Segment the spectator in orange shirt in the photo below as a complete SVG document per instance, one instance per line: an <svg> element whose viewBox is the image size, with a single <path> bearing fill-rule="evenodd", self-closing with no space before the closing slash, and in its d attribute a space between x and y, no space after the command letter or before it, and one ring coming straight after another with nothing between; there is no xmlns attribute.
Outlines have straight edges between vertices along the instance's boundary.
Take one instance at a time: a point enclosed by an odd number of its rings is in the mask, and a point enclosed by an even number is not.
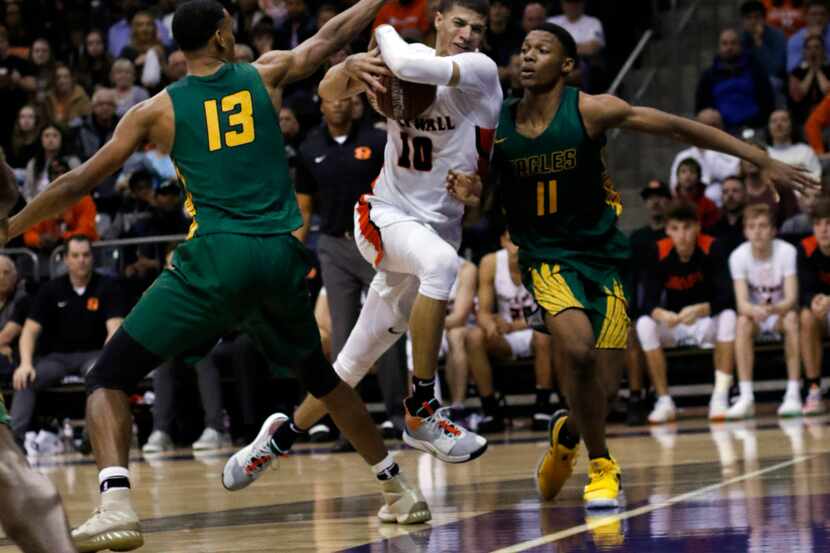
<svg viewBox="0 0 830 553"><path fill-rule="evenodd" d="M60 243L66 241L75 236L85 236L92 241L99 240L96 224L97 209L90 195L86 195L59 218L45 221L33 227L24 233L24 243L27 247L45 250L50 250ZM49 167L49 174L50 182L54 181L57 177L69 171L69 161L65 158L60 157L52 160Z"/></svg>
<svg viewBox="0 0 830 553"><path fill-rule="evenodd" d="M830 154L827 153L823 138L823 133L824 129L830 126L830 93L824 97L824 98L812 112L806 122L804 128L804 132L808 143L817 154L822 161L830 159Z"/></svg>
<svg viewBox="0 0 830 553"><path fill-rule="evenodd" d="M383 24L388 24L393 26L404 39L420 41L428 32L432 23L428 16L428 0L396 0L385 5L380 11L373 25L373 29Z"/></svg>
<svg viewBox="0 0 830 553"><path fill-rule="evenodd" d="M790 37L806 25L805 12L804 3L791 0L762 0L767 12L766 20L769 25L779 29L784 32L787 37Z"/></svg>

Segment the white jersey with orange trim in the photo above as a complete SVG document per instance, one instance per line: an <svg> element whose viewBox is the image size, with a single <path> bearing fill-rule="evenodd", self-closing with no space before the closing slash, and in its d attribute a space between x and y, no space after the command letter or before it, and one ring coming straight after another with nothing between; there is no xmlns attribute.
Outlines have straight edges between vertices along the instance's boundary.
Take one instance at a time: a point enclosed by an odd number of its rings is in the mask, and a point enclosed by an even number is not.
<svg viewBox="0 0 830 553"><path fill-rule="evenodd" d="M443 238L457 248L461 238L461 223L465 205L448 195L446 188L448 174L451 170L472 175L480 170L480 163L489 163L502 102L502 91L495 62L482 53L465 53L450 58L459 66L460 80L456 87L438 86L435 100L431 107L415 120L405 121L387 120L388 136L383 169L375 184L372 195L364 197L371 205L371 221L381 228L405 220L415 220L429 225ZM434 50L421 44L415 46L434 55Z"/></svg>
<svg viewBox="0 0 830 553"><path fill-rule="evenodd" d="M498 315L508 322L512 322L524 319L524 309L534 309L535 303L533 296L522 283L516 284L513 280L510 270L509 261L509 255L507 249L502 249L496 252L496 269L494 277L494 286L496 298L496 306Z"/></svg>

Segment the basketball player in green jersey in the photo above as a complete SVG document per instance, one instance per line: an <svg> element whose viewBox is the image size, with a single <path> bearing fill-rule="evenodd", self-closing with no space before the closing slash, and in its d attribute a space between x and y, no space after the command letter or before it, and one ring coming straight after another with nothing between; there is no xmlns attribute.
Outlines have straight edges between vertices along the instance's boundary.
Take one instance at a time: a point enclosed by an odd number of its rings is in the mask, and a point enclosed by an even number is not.
<svg viewBox="0 0 830 553"><path fill-rule="evenodd" d="M584 441L589 457L589 480L583 492L587 508L616 508L619 504L620 468L608 451L605 433L606 399L616 395L628 334L627 300L623 276L629 257L629 242L616 225L622 206L605 168L605 131L616 127L653 134L741 157L763 168L774 183L802 188L818 186L805 173L771 159L765 153L713 128L650 108L634 107L611 95L590 96L564 84L577 59L576 43L566 30L551 23L528 33L521 50L521 82L525 90L523 98L506 101L503 107L495 141L494 167L500 182L499 196L513 241L518 245L523 277L541 309L536 318L538 326L551 334L565 366L559 368L571 412L557 412L550 424L550 447L537 466L537 486L544 500L553 499L571 475L580 439Z"/></svg>
<svg viewBox="0 0 830 553"><path fill-rule="evenodd" d="M9 427L10 419L1 394L0 396L0 500L2 504L0 511L0 523L6 535L25 553L74 553L76 550L70 537L67 520L58 493L49 479L31 469L15 441ZM15 205L20 193L12 170L6 163L2 150L0 150L0 214L0 237L5 237L8 223L7 215Z"/></svg>
<svg viewBox="0 0 830 553"><path fill-rule="evenodd" d="M34 224L64 211L120 167L139 146L149 141L173 158L193 221L189 240L176 250L171 269L165 270L124 321L88 375L87 425L100 474L101 505L87 522L72 533L80 551L131 550L144 544L139 523L131 504L128 458L132 422L126 393L166 358L182 354L202 357L226 330L239 328L253 337L270 361L283 366L300 367L298 377L311 394L322 400L340 428L375 471L387 500L377 515L385 522L416 523L430 519L430 512L420 493L405 483L358 395L338 378L323 354L305 278L309 268L307 250L290 234L302 224L289 174L277 116L283 86L308 76L372 22L385 0L362 0L334 18L292 52L268 52L253 64L234 64L233 20L216 0L195 0L178 5L173 21L173 36L187 58L188 76L124 114L112 138L89 161L56 180L9 223L9 236L16 236ZM235 470L235 481L241 488L279 453L280 435L294 432L282 417L274 417L261 430L265 438Z"/></svg>

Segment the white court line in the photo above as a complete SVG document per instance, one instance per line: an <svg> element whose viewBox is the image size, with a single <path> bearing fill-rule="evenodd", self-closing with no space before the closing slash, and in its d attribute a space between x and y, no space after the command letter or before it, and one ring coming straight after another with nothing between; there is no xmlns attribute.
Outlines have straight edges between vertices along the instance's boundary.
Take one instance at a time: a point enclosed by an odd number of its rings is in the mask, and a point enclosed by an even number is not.
<svg viewBox="0 0 830 553"><path fill-rule="evenodd" d="M601 521L573 527L505 548L493 551L493 553L516 553L528 550L588 531L596 527L603 526L652 512L708 493L717 489L750 479L794 465L818 456L816 455L794 457L796 458L759 470L758 470L679 495L672 497L658 503L646 505L641 507L613 515L603 516ZM595 514L603 514L598 509Z"/></svg>

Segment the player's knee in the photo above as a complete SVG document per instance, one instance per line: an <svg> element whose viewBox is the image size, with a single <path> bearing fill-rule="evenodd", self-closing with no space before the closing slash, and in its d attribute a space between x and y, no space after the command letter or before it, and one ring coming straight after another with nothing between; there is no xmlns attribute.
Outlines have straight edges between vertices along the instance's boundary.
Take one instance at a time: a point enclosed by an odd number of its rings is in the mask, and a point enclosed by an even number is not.
<svg viewBox="0 0 830 553"><path fill-rule="evenodd" d="M735 311L731 309L727 309L717 314L717 342L734 342L736 335L737 316Z"/></svg>
<svg viewBox="0 0 830 553"><path fill-rule="evenodd" d="M480 327L477 326L470 328L465 337L465 344L468 349L480 348L484 348L486 339L483 329Z"/></svg>
<svg viewBox="0 0 830 553"><path fill-rule="evenodd" d="M812 330L816 325L818 321L816 317L810 309L804 308L800 314L800 321L801 325L805 330L808 329Z"/></svg>
<svg viewBox="0 0 830 553"><path fill-rule="evenodd" d="M347 383L350 387L354 388L359 384L369 371L369 368L363 368L358 364L353 363L348 360L338 358L334 365L334 371L340 379Z"/></svg>
<svg viewBox="0 0 830 553"><path fill-rule="evenodd" d="M92 367L85 375L85 381L87 392L91 394L98 389L110 389L123 391L128 394L133 391L144 376L161 364L162 358L143 347L125 332L122 328L117 331L109 341Z"/></svg>
<svg viewBox="0 0 830 553"><path fill-rule="evenodd" d="M563 354L569 366L577 378L589 378L595 374L596 364L596 351L592 342L574 339L562 344Z"/></svg>
<svg viewBox="0 0 830 553"><path fill-rule="evenodd" d="M658 329L656 321L651 317L643 315L636 321L636 334L644 351L652 351L658 349L659 347Z"/></svg>
<svg viewBox="0 0 830 553"><path fill-rule="evenodd" d="M342 380L335 371L331 364L327 361L321 348L318 348L305 360L299 372L298 377L301 383L312 396L318 399L328 394L335 389Z"/></svg>
<svg viewBox="0 0 830 553"><path fill-rule="evenodd" d="M745 315L740 315L737 319L736 327L736 331L737 337L743 338L747 338L751 337L754 331L755 325L754 321L749 317Z"/></svg>
<svg viewBox="0 0 830 553"><path fill-rule="evenodd" d="M440 300L446 300L449 296L457 275L460 261L454 249L448 244L443 244L443 246L430 253L430 263L428 267L420 277L420 285L419 290L423 295Z"/></svg>

